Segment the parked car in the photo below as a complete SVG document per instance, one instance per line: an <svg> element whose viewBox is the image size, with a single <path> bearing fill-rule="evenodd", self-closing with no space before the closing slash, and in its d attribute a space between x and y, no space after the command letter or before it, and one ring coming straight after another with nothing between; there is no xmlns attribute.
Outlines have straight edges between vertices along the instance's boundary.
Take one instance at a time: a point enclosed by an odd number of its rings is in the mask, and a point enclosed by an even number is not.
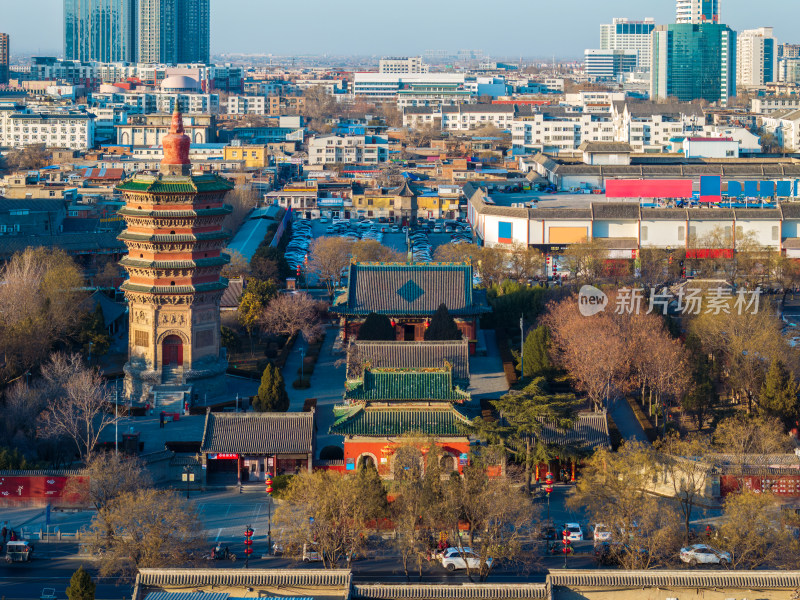
<svg viewBox="0 0 800 600"><path fill-rule="evenodd" d="M593 526L592 533L594 541L597 542L610 541L612 538L611 530L604 524L598 523Z"/></svg>
<svg viewBox="0 0 800 600"><path fill-rule="evenodd" d="M583 541L584 537L582 529L579 523L565 523L562 532L565 530L568 531L568 539L571 541Z"/></svg>
<svg viewBox="0 0 800 600"><path fill-rule="evenodd" d="M321 562L322 560L321 554L317 551L315 543L304 543L303 548L302 557L302 561L306 563L313 562Z"/></svg>
<svg viewBox="0 0 800 600"><path fill-rule="evenodd" d="M681 548L679 557L683 562L694 566L698 564L718 564L724 566L730 565L731 559L731 555L727 552L718 550L704 544L697 544L687 547Z"/></svg>
<svg viewBox="0 0 800 600"><path fill-rule="evenodd" d="M443 553L441 559L442 564L447 570L452 571L459 569L466 569L468 565L470 569L479 569L481 565L481 561L480 557L468 548L448 548ZM492 559L487 557L486 563L490 568L492 564Z"/></svg>

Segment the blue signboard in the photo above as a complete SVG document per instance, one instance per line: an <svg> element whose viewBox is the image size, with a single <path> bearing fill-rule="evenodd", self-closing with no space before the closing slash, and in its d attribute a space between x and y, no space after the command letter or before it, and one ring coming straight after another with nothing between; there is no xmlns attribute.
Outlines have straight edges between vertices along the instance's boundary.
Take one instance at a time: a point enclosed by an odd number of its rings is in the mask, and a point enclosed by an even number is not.
<svg viewBox="0 0 800 600"><path fill-rule="evenodd" d="M498 243L505 243L509 244L513 243L513 230L512 223L508 222L504 222L500 221L502 222L498 222Z"/></svg>
<svg viewBox="0 0 800 600"><path fill-rule="evenodd" d="M775 185L773 181L761 181L760 184L759 193L760 197L765 198L771 198L774 194L775 189Z"/></svg>
<svg viewBox="0 0 800 600"><path fill-rule="evenodd" d="M746 181L744 184L744 190L745 196L750 197L754 197L758 196L758 181Z"/></svg>
<svg viewBox="0 0 800 600"><path fill-rule="evenodd" d="M778 181L777 184L777 196L782 197L790 197L792 194L791 187L792 189L792 182L788 181Z"/></svg>
<svg viewBox="0 0 800 600"><path fill-rule="evenodd" d="M743 191L741 183L736 181L729 181L728 186L728 197L738 197L742 195Z"/></svg>
<svg viewBox="0 0 800 600"><path fill-rule="evenodd" d="M349 471L355 470L355 462L353 458L347 458L346 461L346 470Z"/></svg>

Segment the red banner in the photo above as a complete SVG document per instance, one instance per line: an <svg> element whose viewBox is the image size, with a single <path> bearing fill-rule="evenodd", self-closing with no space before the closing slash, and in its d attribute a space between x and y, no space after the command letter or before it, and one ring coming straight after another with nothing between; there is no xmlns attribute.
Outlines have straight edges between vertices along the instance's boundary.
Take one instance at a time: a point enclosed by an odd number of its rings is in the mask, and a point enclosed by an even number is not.
<svg viewBox="0 0 800 600"><path fill-rule="evenodd" d="M748 476L738 477L730 475L725 475L720 478L720 492L723 498L729 494L738 492L744 489L759 493L771 493L778 496L791 497L800 497L800 475L764 476Z"/></svg>
<svg viewBox="0 0 800 600"><path fill-rule="evenodd" d="M693 191L692 186L692 180L635 180L607 179L605 182L607 198L680 198L685 199L692 198Z"/></svg>
<svg viewBox="0 0 800 600"><path fill-rule="evenodd" d="M64 490L71 476L55 476L38 475L34 476L0 476L0 503L42 503L73 504L77 502L73 494L70 498L64 495ZM85 477L78 477L79 482L86 481Z"/></svg>

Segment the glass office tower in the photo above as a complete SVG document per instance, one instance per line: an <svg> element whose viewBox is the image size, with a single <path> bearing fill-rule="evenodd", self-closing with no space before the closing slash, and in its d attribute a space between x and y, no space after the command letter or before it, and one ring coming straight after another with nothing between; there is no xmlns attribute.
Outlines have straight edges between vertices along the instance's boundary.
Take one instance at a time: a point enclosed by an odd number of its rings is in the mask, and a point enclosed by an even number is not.
<svg viewBox="0 0 800 600"><path fill-rule="evenodd" d="M736 33L724 24L675 24L658 26L653 32L651 79L651 100L671 98L686 102L701 99L726 105L728 98L736 95Z"/></svg>
<svg viewBox="0 0 800 600"><path fill-rule="evenodd" d="M136 18L137 0L64 0L64 53L67 60L110 62L124 61L133 63L136 59Z"/></svg>
<svg viewBox="0 0 800 600"><path fill-rule="evenodd" d="M188 63L208 63L210 58L210 0L139 0L139 61L144 63L165 64Z"/></svg>

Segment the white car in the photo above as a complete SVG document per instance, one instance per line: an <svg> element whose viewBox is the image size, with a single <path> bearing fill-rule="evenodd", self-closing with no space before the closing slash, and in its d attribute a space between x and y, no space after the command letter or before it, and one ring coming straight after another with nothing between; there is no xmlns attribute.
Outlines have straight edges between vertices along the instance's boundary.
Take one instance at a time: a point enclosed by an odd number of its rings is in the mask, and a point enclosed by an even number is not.
<svg viewBox="0 0 800 600"><path fill-rule="evenodd" d="M680 553L680 560L691 565L704 564L717 564L725 566L730 564L731 560L731 555L727 552L717 550L705 544L697 544L687 547L681 548Z"/></svg>
<svg viewBox="0 0 800 600"><path fill-rule="evenodd" d="M568 532L568 539L571 541L583 541L584 537L581 527L578 523L565 523L561 534L562 538L564 529Z"/></svg>
<svg viewBox="0 0 800 600"><path fill-rule="evenodd" d="M468 548L447 548L443 553L441 557L442 565L449 571L454 571L458 569L466 569L468 565L470 569L479 569L481 564L481 560L479 556L473 552ZM492 564L492 559L487 557L486 563L490 568Z"/></svg>
<svg viewBox="0 0 800 600"><path fill-rule="evenodd" d="M595 542L611 541L612 537L611 531L605 524L599 523L594 525L592 533L593 533L593 538Z"/></svg>

